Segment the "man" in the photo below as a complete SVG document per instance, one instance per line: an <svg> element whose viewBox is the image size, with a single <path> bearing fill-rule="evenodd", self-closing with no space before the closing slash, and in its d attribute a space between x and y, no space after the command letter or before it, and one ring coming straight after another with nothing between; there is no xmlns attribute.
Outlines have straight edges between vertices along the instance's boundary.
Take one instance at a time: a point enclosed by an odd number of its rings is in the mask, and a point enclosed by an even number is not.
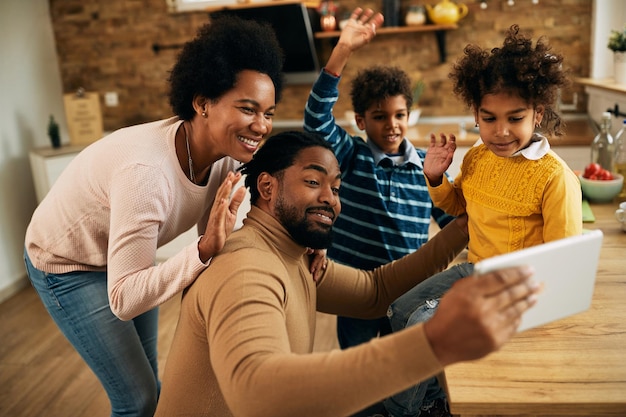
<svg viewBox="0 0 626 417"><path fill-rule="evenodd" d="M329 262L317 283L311 278L307 248L328 248L333 224L340 212L339 192L340 170L333 152L322 138L303 132L285 132L268 139L244 169L252 206L242 228L229 237L221 253L214 257L209 267L184 293L178 325L166 367L156 417L189 416L242 416L301 417L346 416L441 372L446 365L459 361L477 359L498 348L514 334L522 313L534 303L537 286L529 281L530 271L526 268L517 268L459 281L441 301L438 311L430 321L346 350L312 354L316 311L365 318L382 317L394 299L434 273L443 269L467 244L466 218L456 219L416 252L372 271L364 271Z"/></svg>

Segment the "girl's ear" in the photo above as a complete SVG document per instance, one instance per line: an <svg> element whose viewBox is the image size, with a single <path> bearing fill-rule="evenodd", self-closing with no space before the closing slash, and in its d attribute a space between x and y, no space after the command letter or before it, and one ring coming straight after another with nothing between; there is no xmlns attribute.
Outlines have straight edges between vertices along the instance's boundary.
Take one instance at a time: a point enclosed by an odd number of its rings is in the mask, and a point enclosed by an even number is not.
<svg viewBox="0 0 626 417"><path fill-rule="evenodd" d="M535 126L540 126L545 112L545 107L542 105L540 105L535 108L535 118L534 123L535 121Z"/></svg>

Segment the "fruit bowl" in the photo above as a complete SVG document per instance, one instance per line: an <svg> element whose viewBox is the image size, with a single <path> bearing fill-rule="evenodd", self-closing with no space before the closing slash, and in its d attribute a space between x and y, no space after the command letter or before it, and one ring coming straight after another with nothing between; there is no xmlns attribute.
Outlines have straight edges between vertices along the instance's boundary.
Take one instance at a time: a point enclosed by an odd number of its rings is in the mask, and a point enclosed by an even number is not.
<svg viewBox="0 0 626 417"><path fill-rule="evenodd" d="M610 180L596 180L584 178L582 175L579 175L583 196L593 202L602 203L610 202L618 195L621 190L624 179L622 175L616 173L612 173L614 179Z"/></svg>

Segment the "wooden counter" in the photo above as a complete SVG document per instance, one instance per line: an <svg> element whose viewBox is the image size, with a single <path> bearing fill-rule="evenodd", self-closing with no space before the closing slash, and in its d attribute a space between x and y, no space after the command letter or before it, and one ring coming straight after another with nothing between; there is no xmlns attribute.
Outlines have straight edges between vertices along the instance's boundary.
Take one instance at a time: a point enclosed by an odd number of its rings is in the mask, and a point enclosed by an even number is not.
<svg viewBox="0 0 626 417"><path fill-rule="evenodd" d="M584 78L575 78L574 81L579 84L586 86L596 87L610 92L621 93L626 93L626 85L618 83L612 78L599 79L593 78Z"/></svg>
<svg viewBox="0 0 626 417"><path fill-rule="evenodd" d="M516 335L503 349L480 360L451 366L445 370L450 397L451 412L456 416L465 417L477 416L490 417L518 415L531 416L626 416L626 235L613 215L619 204L615 203L591 206L596 219L595 223L584 223L586 229L602 229L604 236L593 301L590 310Z"/></svg>

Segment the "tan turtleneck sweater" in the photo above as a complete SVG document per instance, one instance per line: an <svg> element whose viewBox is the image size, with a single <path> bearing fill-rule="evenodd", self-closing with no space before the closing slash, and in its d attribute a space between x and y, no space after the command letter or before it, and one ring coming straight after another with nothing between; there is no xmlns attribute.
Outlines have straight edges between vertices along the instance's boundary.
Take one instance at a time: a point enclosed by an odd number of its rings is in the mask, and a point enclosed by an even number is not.
<svg viewBox="0 0 626 417"><path fill-rule="evenodd" d="M347 350L312 353L317 311L345 316L371 318L384 316L390 303L419 282L443 269L466 245L467 237L453 224L441 231L417 252L370 272L362 271L330 262L325 273L316 286L309 271L309 260L304 248L293 241L282 226L269 214L253 206L242 228L231 235L224 248L207 269L184 294L178 326L167 362L156 417L195 416L339 417L351 414L440 372L442 368L432 351L421 324Z"/></svg>

